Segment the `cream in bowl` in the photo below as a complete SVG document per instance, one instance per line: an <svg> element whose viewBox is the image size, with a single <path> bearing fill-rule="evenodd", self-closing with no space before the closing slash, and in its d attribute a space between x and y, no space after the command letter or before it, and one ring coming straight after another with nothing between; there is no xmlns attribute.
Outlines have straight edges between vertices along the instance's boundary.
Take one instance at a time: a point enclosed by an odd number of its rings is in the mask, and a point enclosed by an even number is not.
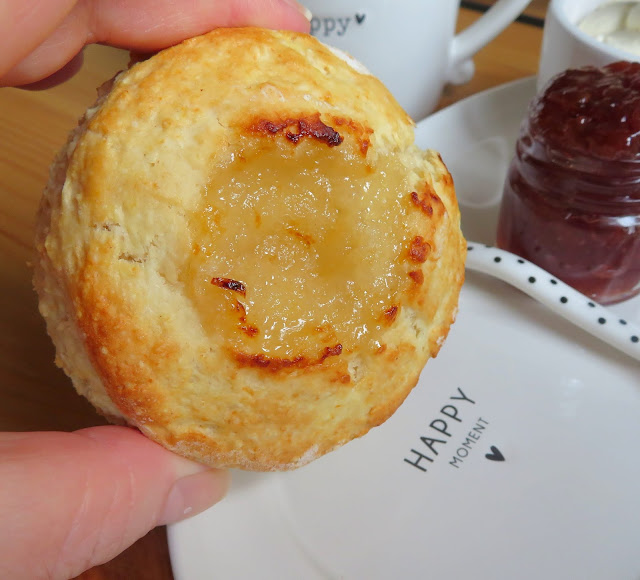
<svg viewBox="0 0 640 580"><path fill-rule="evenodd" d="M600 67L616 61L640 61L640 2L591 0L551 0L546 17L537 80L537 86L539 90L555 75L567 69L590 65Z"/></svg>
<svg viewBox="0 0 640 580"><path fill-rule="evenodd" d="M598 41L619 49L627 51L640 57L640 2L626 2L614 1L605 3L599 6L582 19L578 25L581 30Z"/></svg>

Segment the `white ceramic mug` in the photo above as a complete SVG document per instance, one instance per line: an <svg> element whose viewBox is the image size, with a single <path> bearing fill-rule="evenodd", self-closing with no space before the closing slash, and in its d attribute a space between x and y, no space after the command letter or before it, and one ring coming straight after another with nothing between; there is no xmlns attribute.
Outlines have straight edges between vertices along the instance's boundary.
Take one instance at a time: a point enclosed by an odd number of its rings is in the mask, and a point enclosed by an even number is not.
<svg viewBox="0 0 640 580"><path fill-rule="evenodd" d="M552 0L549 6L545 22L542 47L539 65L537 81L538 89L542 88L551 77L567 69L588 65L600 66L620 60L628 60L635 61L639 60L638 56L599 41L582 31L578 26L581 20L600 5L604 4L606 0Z"/></svg>
<svg viewBox="0 0 640 580"><path fill-rule="evenodd" d="M449 82L458 84L469 81L473 74L472 56L511 23L531 0L499 0L476 22L456 36L455 31L460 0L303 0L314 15L311 24L312 34L325 43L344 50L362 63L387 86L405 109L415 120L419 120L434 110L445 84Z"/></svg>

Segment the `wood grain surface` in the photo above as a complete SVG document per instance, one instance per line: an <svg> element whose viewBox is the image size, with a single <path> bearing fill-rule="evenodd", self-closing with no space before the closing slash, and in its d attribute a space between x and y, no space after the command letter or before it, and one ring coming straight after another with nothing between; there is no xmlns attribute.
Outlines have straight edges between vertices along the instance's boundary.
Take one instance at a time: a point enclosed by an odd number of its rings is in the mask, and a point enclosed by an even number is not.
<svg viewBox="0 0 640 580"><path fill-rule="evenodd" d="M85 63L80 73L63 85L43 92L30 92L14 89L0 89L0 288L0 430L70 430L104 423L92 407L76 394L65 375L53 365L54 352L37 309L36 297L32 288L30 262L32 254L33 223L41 192L46 181L50 162L83 112L95 99L96 87L127 65L128 53L100 45L85 49ZM515 22L475 57L476 74L469 84L445 88L440 107L446 106L479 91L536 73L542 35L540 23L546 12L547 0L534 0L526 11L529 23ZM173 580L165 529L157 528L110 562L81 574L82 579ZM464 8L460 11L459 28L466 27L480 16L479 5L490 6L492 1L473 2L474 9Z"/></svg>

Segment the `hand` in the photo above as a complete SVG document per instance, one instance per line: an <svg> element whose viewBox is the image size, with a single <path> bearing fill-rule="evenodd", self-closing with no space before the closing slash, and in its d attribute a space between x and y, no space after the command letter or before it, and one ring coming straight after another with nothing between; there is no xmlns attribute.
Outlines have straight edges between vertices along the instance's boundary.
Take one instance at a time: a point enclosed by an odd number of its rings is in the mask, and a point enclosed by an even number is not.
<svg viewBox="0 0 640 580"><path fill-rule="evenodd" d="M82 48L91 43L101 43L140 52L153 52L218 27L250 25L296 30L308 32L310 15L294 0L0 0L0 86L28 86L25 88L45 88L66 80L78 70L82 63Z"/></svg>
<svg viewBox="0 0 640 580"><path fill-rule="evenodd" d="M228 486L228 476L225 471L213 470L186 460L164 449L135 430L127 427L105 426L85 429L71 433L44 432L40 433L0 433L0 577L13 580L68 579L95 565L108 561L156 526L174 522L197 514L222 498Z"/></svg>

